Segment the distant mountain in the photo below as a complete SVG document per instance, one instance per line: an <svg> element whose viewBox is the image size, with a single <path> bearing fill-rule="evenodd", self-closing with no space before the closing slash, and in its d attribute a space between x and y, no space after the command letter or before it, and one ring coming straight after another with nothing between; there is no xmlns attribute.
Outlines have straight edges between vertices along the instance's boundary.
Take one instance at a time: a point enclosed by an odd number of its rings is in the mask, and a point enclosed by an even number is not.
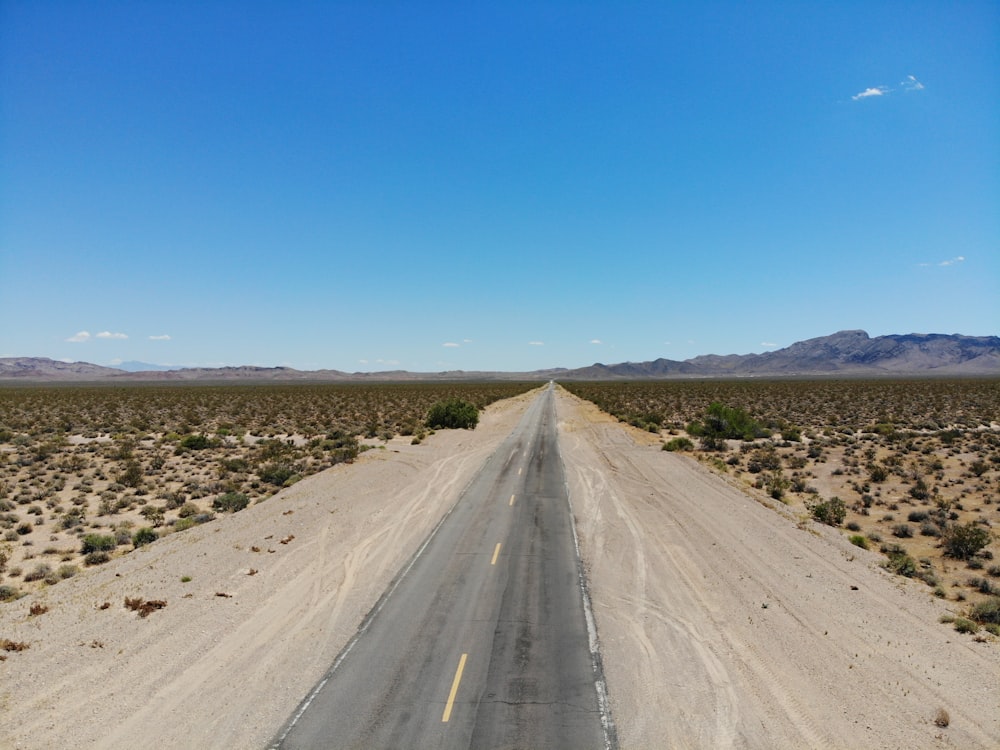
<svg viewBox="0 0 1000 750"><path fill-rule="evenodd" d="M174 366L154 364L138 361L126 361L115 365L115 368L128 372L171 371L183 368Z"/></svg>
<svg viewBox="0 0 1000 750"><path fill-rule="evenodd" d="M404 371L367 373L332 370L302 371L291 368L246 366L213 368L152 369L141 371L126 371L126 366L158 367L141 363L123 363L120 370L82 362L68 363L42 358L0 358L0 380L51 381L301 381L358 382L487 380L606 380L727 377L826 376L854 376L977 375L1000 376L1000 337L933 334L888 335L872 338L864 331L852 330L799 342L782 349L760 354L703 355L683 361L664 359L638 363L601 364L575 369L556 368L529 372L483 372L451 371L424 374Z"/></svg>
<svg viewBox="0 0 1000 750"><path fill-rule="evenodd" d="M69 363L45 358L0 358L0 379L51 380L90 380L101 379L120 374L121 370L82 362Z"/></svg>
<svg viewBox="0 0 1000 750"><path fill-rule="evenodd" d="M650 362L609 365L598 364L564 373L563 377L569 379L629 379L683 377L714 377L844 375L1000 375L1000 336L974 337L958 335L930 334L889 335L872 338L864 331L852 330L799 342L785 348L761 354L731 355L704 355L683 361L660 359Z"/></svg>

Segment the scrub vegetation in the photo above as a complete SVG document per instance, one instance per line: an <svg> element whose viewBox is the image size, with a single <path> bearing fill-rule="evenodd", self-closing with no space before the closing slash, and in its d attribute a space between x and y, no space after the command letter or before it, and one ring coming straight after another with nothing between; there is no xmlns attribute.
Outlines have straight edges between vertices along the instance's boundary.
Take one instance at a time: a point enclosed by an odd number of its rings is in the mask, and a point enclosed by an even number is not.
<svg viewBox="0 0 1000 750"><path fill-rule="evenodd" d="M413 384L121 385L0 386L0 602L15 600L33 588L50 585L173 533L240 511L311 474L354 459L365 450L401 436L412 436L416 444L426 436L432 406L458 403L462 408L445 412L461 418L455 426L474 427L480 410L492 402L538 387L536 383L417 383Z"/></svg>
<svg viewBox="0 0 1000 750"><path fill-rule="evenodd" d="M663 437L665 451L690 450L712 467L740 481L748 492L769 496L799 512L801 519L844 529L852 545L881 551L887 571L923 581L932 595L969 606L966 621L1000 635L995 613L1000 610L1000 565L993 560L1000 547L995 527L1000 520L1000 379L811 380L669 381L562 384L569 390L623 421Z"/></svg>

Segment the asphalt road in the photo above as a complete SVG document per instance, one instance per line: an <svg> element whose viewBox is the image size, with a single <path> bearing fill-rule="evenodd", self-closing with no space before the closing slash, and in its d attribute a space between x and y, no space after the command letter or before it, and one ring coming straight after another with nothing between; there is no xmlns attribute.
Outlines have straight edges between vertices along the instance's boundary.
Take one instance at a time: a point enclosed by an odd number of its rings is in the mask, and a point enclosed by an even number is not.
<svg viewBox="0 0 1000 750"><path fill-rule="evenodd" d="M604 697L603 677L593 640L557 440L552 386L532 402L518 426L485 464L454 507L388 589L316 688L308 695L270 746L274 748L570 748L611 748L616 744Z"/></svg>

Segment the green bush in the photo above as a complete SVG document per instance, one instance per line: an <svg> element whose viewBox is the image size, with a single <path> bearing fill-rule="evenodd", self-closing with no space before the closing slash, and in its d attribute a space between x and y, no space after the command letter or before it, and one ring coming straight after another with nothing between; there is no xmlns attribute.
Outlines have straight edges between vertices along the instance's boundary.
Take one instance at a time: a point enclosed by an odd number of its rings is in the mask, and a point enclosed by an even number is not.
<svg viewBox="0 0 1000 750"><path fill-rule="evenodd" d="M81 553L86 555L95 552L107 552L115 549L117 545L116 540L114 536L97 534L88 534L83 537Z"/></svg>
<svg viewBox="0 0 1000 750"><path fill-rule="evenodd" d="M858 534L849 536L849 541L854 545L863 549L868 549L869 547L868 540L863 535Z"/></svg>
<svg viewBox="0 0 1000 750"><path fill-rule="evenodd" d="M884 545L880 550L890 558L885 564L886 569L896 574L911 578L915 577L918 572L918 564L912 557L907 554L904 548L896 544Z"/></svg>
<svg viewBox="0 0 1000 750"><path fill-rule="evenodd" d="M110 554L105 551L95 551L86 555L84 559L84 563L89 566L101 564L108 562L111 558Z"/></svg>
<svg viewBox="0 0 1000 750"><path fill-rule="evenodd" d="M237 492L229 492L214 499L212 505L213 509L224 512L237 512L247 507L249 503L249 499L247 495Z"/></svg>
<svg viewBox="0 0 1000 750"><path fill-rule="evenodd" d="M942 545L946 556L961 560L969 560L990 543L991 537L989 530L973 521L963 525L951 525L941 535Z"/></svg>
<svg viewBox="0 0 1000 750"><path fill-rule="evenodd" d="M293 465L282 462L272 462L261 467L258 473L261 480L268 483L279 487L283 486L297 473L296 469Z"/></svg>
<svg viewBox="0 0 1000 750"><path fill-rule="evenodd" d="M976 633L979 629L979 624L965 618L960 617L955 619L954 624L954 629L961 633Z"/></svg>
<svg viewBox="0 0 1000 750"><path fill-rule="evenodd" d="M1000 624L1000 596L993 596L974 605L970 613L970 618L984 624Z"/></svg>
<svg viewBox="0 0 1000 750"><path fill-rule="evenodd" d="M153 542L158 539L157 533L152 528L144 527L137 530L132 537L133 546L137 548Z"/></svg>
<svg viewBox="0 0 1000 750"><path fill-rule="evenodd" d="M693 450L694 444L691 440L685 437L676 437L664 444L662 450L674 452L679 451L688 451Z"/></svg>
<svg viewBox="0 0 1000 750"><path fill-rule="evenodd" d="M427 427L431 429L474 429L478 423L478 410L475 405L457 398L452 398L435 404L430 408L426 421Z"/></svg>
<svg viewBox="0 0 1000 750"><path fill-rule="evenodd" d="M766 436L767 432L745 411L739 408L729 407L714 401L708 408L703 421L700 425L701 436L718 439L736 439L751 440L758 437Z"/></svg>
<svg viewBox="0 0 1000 750"><path fill-rule="evenodd" d="M840 526L843 522L846 516L846 505L840 498L835 496L828 500L813 504L810 508L810 512L814 519L822 523L833 526Z"/></svg>

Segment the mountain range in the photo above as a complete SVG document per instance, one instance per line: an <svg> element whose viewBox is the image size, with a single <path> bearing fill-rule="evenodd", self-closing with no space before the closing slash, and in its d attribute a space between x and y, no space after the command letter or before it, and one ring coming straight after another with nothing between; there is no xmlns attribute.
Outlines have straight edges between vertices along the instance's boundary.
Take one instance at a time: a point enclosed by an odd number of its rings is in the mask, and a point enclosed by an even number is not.
<svg viewBox="0 0 1000 750"><path fill-rule="evenodd" d="M260 367L252 366L167 369L162 366L128 362L119 367L107 367L84 362L71 363L39 357L0 358L0 380L5 381L335 381L388 381L509 379L624 380L684 378L831 376L856 377L893 376L1000 376L1000 337L935 334L912 334L871 337L863 330L850 330L799 342L775 351L758 354L703 355L681 361L662 359L637 363L601 364L575 369L557 368L527 372L486 372L452 371L424 373L401 371L367 373L332 370L303 371L285 367Z"/></svg>

